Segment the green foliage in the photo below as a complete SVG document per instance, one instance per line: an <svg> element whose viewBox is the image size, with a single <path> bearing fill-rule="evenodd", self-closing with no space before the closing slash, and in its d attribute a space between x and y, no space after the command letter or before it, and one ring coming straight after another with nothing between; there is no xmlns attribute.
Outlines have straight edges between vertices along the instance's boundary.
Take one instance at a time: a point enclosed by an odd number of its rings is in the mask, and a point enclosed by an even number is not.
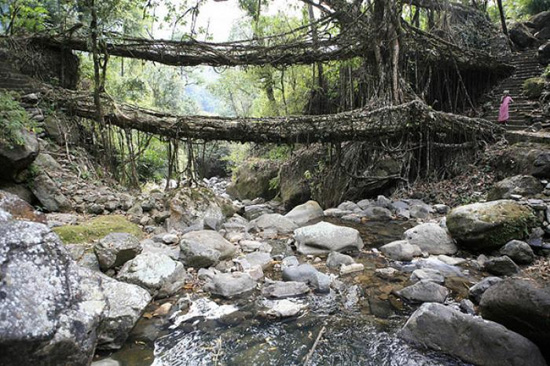
<svg viewBox="0 0 550 366"><path fill-rule="evenodd" d="M45 29L45 25L49 18L49 12L43 5L43 1L35 0L8 0L6 5L0 5L0 29L7 35L12 35L30 32L37 32Z"/></svg>
<svg viewBox="0 0 550 366"><path fill-rule="evenodd" d="M534 77L536 78L531 78L526 80L523 85L523 93L529 98L534 99L539 98L543 91L546 83L544 79L539 77Z"/></svg>
<svg viewBox="0 0 550 366"><path fill-rule="evenodd" d="M245 162L249 155L250 149L250 144L246 143L242 144L236 143L232 143L229 145L229 149L230 153L227 156L222 158L223 160L227 161L232 172L235 172L236 169Z"/></svg>
<svg viewBox="0 0 550 366"><path fill-rule="evenodd" d="M527 0L523 2L523 6L525 13L530 15L534 15L539 13L550 9L550 0Z"/></svg>
<svg viewBox="0 0 550 366"><path fill-rule="evenodd" d="M101 239L110 233L117 232L131 234L139 238L142 236L142 232L138 226L132 223L122 216L118 215L111 215L107 216L101 216L84 223L77 225L68 225L54 228L53 231L59 236L63 243L67 244L84 243L89 243L95 240Z"/></svg>
<svg viewBox="0 0 550 366"><path fill-rule="evenodd" d="M3 92L0 92L0 142L8 144L8 146L20 145L24 143L21 131L25 129L31 129L35 127L28 114L15 99L15 94Z"/></svg>

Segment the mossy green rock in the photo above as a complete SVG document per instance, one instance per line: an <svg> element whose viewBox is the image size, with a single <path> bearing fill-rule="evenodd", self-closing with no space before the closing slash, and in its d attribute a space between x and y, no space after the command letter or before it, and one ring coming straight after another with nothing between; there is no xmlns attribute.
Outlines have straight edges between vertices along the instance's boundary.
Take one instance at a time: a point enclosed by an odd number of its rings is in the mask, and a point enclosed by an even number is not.
<svg viewBox="0 0 550 366"><path fill-rule="evenodd" d="M113 232L122 233L128 233L140 238L142 237L142 230L136 225L127 220L124 216L116 215L109 215L107 216L100 216L84 223L77 225L70 225L58 227L53 229L65 244L88 243L100 239Z"/></svg>
<svg viewBox="0 0 550 366"><path fill-rule="evenodd" d="M453 238L456 239L459 245L466 249L477 251L484 251L498 248L504 245L509 241L515 239L521 239L528 233L529 229L536 225L536 219L532 210L528 207L511 200L500 200L484 203L477 203L458 207L452 210L447 216L447 227Z"/></svg>
<svg viewBox="0 0 550 366"><path fill-rule="evenodd" d="M246 199L254 199L260 197L270 200L275 197L277 193L277 188L272 185L271 181L278 176L279 166L279 162L263 159L254 159L246 162L234 172L232 183L228 186L227 191L230 195L241 200Z"/></svg>
<svg viewBox="0 0 550 366"><path fill-rule="evenodd" d="M533 78L531 78L526 80L523 85L523 92L527 97L531 99L535 99L540 97L543 91L545 86L545 82L543 78L537 77Z"/></svg>

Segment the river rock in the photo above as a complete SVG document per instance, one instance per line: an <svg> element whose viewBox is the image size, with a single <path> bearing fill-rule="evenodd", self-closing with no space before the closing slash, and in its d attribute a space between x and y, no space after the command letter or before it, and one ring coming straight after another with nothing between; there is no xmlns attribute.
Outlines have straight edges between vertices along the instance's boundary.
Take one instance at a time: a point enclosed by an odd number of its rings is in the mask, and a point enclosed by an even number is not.
<svg viewBox="0 0 550 366"><path fill-rule="evenodd" d="M499 282L485 291L481 299L480 306L480 311L483 318L495 321L520 334L528 338L537 344L547 359L550 357L550 286L535 283L531 281L510 278Z"/></svg>
<svg viewBox="0 0 550 366"><path fill-rule="evenodd" d="M443 303L450 292L443 286L437 284L433 282L423 280L396 292L398 296L399 296L411 302L432 302Z"/></svg>
<svg viewBox="0 0 550 366"><path fill-rule="evenodd" d="M483 203L476 203L458 207L452 210L447 217L447 227L452 237L457 240L458 244L470 250L488 250L501 247L509 241L515 239L520 239L532 226L536 225L535 218L531 209L514 201L508 200L500 200Z"/></svg>
<svg viewBox="0 0 550 366"><path fill-rule="evenodd" d="M243 257L245 265L243 269L248 269L255 266L260 266L264 270L270 267L272 263L272 258L270 254L265 252L254 252L248 254Z"/></svg>
<svg viewBox="0 0 550 366"><path fill-rule="evenodd" d="M491 258L485 262L484 267L485 270L490 273L499 276L506 276L514 274L519 272L519 267L507 256L502 256L498 257Z"/></svg>
<svg viewBox="0 0 550 366"><path fill-rule="evenodd" d="M420 219L426 219L429 215L430 213L429 208L424 205L415 204L410 207L410 217Z"/></svg>
<svg viewBox="0 0 550 366"><path fill-rule="evenodd" d="M422 255L420 248L418 246L410 244L407 240L399 240L387 244L379 248L382 253L388 257L395 260L402 261L412 261L413 257Z"/></svg>
<svg viewBox="0 0 550 366"><path fill-rule="evenodd" d="M309 264L302 264L297 266L292 266L284 268L282 273L282 277L284 281L296 281L305 283L312 287L316 290L320 292L328 292L330 289L330 285L332 281L331 277L318 271L318 270Z"/></svg>
<svg viewBox="0 0 550 366"><path fill-rule="evenodd" d="M215 231L202 230L190 232L182 236L180 243L181 257L184 262L187 266L198 268L212 266L216 264L221 260L230 259L236 252L237 247L232 244Z"/></svg>
<svg viewBox="0 0 550 366"><path fill-rule="evenodd" d="M500 250L500 254L505 255L511 258L515 262L519 264L530 264L534 261L535 257L534 253L531 247L525 242L518 240L513 240L509 242L504 246Z"/></svg>
<svg viewBox="0 0 550 366"><path fill-rule="evenodd" d="M357 272L360 272L364 270L364 265L361 263L354 263L350 264L347 264L349 265L343 264L340 268L340 275L344 275Z"/></svg>
<svg viewBox="0 0 550 366"><path fill-rule="evenodd" d="M66 196L62 193L56 183L45 173L41 171L33 180L33 184L29 187L33 193L40 202L40 203L46 210L51 212L66 211L72 208Z"/></svg>
<svg viewBox="0 0 550 366"><path fill-rule="evenodd" d="M442 261L435 257L430 257L425 259L424 258L415 260L413 262L416 268L423 269L430 269L437 270L445 276L455 276L459 277L464 276L460 268L454 265L450 265Z"/></svg>
<svg viewBox="0 0 550 366"><path fill-rule="evenodd" d="M350 256L337 252L330 252L330 254L328 255L326 263L327 267L332 268L338 268L343 265L349 265L355 263L354 259Z"/></svg>
<svg viewBox="0 0 550 366"><path fill-rule="evenodd" d="M94 250L99 262L101 270L105 271L112 268L120 266L127 262L128 260L132 259L142 251L139 239L132 235L127 233L110 233L94 245Z"/></svg>
<svg viewBox="0 0 550 366"><path fill-rule="evenodd" d="M310 290L307 284L303 282L289 281L274 281L266 284L262 290L262 294L267 297L276 298L282 298L300 296L305 294L309 292Z"/></svg>
<svg viewBox="0 0 550 366"><path fill-rule="evenodd" d="M42 223L46 223L46 216L42 213L36 210L28 203L14 194L1 190L0 191L0 208L11 215L13 219L19 220L32 221Z"/></svg>
<svg viewBox="0 0 550 366"><path fill-rule="evenodd" d="M489 192L488 197L489 200L509 199L512 195L531 196L540 193L544 188L539 179L536 178L530 175L517 175L495 183L493 189Z"/></svg>
<svg viewBox="0 0 550 366"><path fill-rule="evenodd" d="M28 167L35 159L39 153L40 148L38 140L34 134L24 129L22 129L18 132L21 138L21 144L7 143L0 141L0 165L2 168L0 175L0 180L9 181L20 172Z"/></svg>
<svg viewBox="0 0 550 366"><path fill-rule="evenodd" d="M279 233L284 233L282 234L290 233L299 227L295 222L288 218L279 214L264 214L250 222L250 228L256 228L260 231L264 231L270 229L275 229Z"/></svg>
<svg viewBox="0 0 550 366"><path fill-rule="evenodd" d="M460 358L465 361L476 365L493 366L521 366L525 365L542 366L547 365L537 347L531 341L499 324L466 314L443 305L434 303L425 303L412 315L399 333L399 337L418 345L447 353Z"/></svg>
<svg viewBox="0 0 550 366"><path fill-rule="evenodd" d="M423 281L430 281L435 283L442 284L445 282L445 277L439 271L432 269L427 268L425 269L420 269L414 270L412 274L410 279L414 282Z"/></svg>
<svg viewBox="0 0 550 366"><path fill-rule="evenodd" d="M279 170L279 163L266 159L252 159L242 163L234 173L232 181L227 188L227 193L240 200L249 199L254 199L258 197L264 198L268 200L274 198L277 193L277 189L272 184L273 179L277 177Z"/></svg>
<svg viewBox="0 0 550 366"><path fill-rule="evenodd" d="M148 291L136 285L126 283L114 280L102 274L96 274L101 278L103 291L109 305L104 313L104 318L98 330L98 349L112 350L121 348L126 340L130 332L145 310L151 299L151 297Z"/></svg>
<svg viewBox="0 0 550 366"><path fill-rule="evenodd" d="M233 298L251 291L255 289L256 283L249 275L241 272L235 272L231 273L223 273L217 274L212 278L210 282L205 285L205 289L209 291L213 294L227 298Z"/></svg>
<svg viewBox="0 0 550 366"><path fill-rule="evenodd" d="M446 254L453 254L457 252L457 248L453 240L450 236L448 232L437 224L433 223L426 223L414 227L404 232L404 237L410 244L418 246L422 251L433 255Z"/></svg>
<svg viewBox="0 0 550 366"><path fill-rule="evenodd" d="M358 250L362 249L364 245L358 230L352 228L334 225L326 222L321 222L314 225L303 227L295 230L294 233L298 252L307 255L312 255L327 254L333 251L340 251Z"/></svg>
<svg viewBox="0 0 550 366"><path fill-rule="evenodd" d="M140 242L142 249L142 253L152 253L163 254L168 256L174 260L179 260L180 256L180 249L179 245L174 246L170 245L166 245L161 243L156 242L150 239L147 239Z"/></svg>
<svg viewBox="0 0 550 366"><path fill-rule="evenodd" d="M302 226L306 224L310 221L324 216L323 210L319 204L315 201L310 200L303 204L295 207L289 212L284 216L287 218L295 222L298 226Z"/></svg>
<svg viewBox="0 0 550 366"><path fill-rule="evenodd" d="M45 225L32 222L18 221L0 222L0 298L0 364L6 366L37 365L88 365L92 359L96 342L96 330L106 306L104 296L100 289L99 281L88 276L92 272L76 265L69 255L56 235Z"/></svg>
<svg viewBox="0 0 550 366"><path fill-rule="evenodd" d="M153 297L160 298L170 296L179 290L184 284L187 278L187 274L182 264L173 260L169 257L163 254L153 253L142 253L126 263L118 273L117 278L125 282L136 284L146 289Z"/></svg>
<svg viewBox="0 0 550 366"><path fill-rule="evenodd" d="M500 277L487 277L482 280L473 286L469 288L469 297L478 305L484 292L489 288L502 280Z"/></svg>
<svg viewBox="0 0 550 366"><path fill-rule="evenodd" d="M383 207L372 206L367 208L361 213L363 213L365 217L371 220L379 221L390 220L391 218L391 212L388 208Z"/></svg>
<svg viewBox="0 0 550 366"><path fill-rule="evenodd" d="M301 311L308 306L304 304L299 304L294 302L287 299L282 300L276 300L272 301L268 300L263 302L264 306L268 307L268 310L265 311L264 314L274 317L283 318L290 317L298 315Z"/></svg>

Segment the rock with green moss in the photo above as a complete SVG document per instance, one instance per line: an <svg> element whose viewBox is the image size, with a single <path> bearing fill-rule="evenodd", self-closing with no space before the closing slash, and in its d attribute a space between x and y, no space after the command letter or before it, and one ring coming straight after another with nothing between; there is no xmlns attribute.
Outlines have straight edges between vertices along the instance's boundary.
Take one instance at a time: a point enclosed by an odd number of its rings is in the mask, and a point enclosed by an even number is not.
<svg viewBox="0 0 550 366"><path fill-rule="evenodd" d="M128 233L140 238L142 237L142 230L136 225L127 220L124 216L116 215L109 215L107 216L101 216L80 224L78 225L68 225L54 228L53 231L57 233L61 239L65 244L88 243L102 238L111 233L117 232L120 233Z"/></svg>
<svg viewBox="0 0 550 366"><path fill-rule="evenodd" d="M227 191L230 195L241 200L246 199L254 199L260 197L270 200L276 196L278 189L273 183L278 175L279 169L279 162L263 159L254 159L243 163L234 173L232 183L228 186Z"/></svg>
<svg viewBox="0 0 550 366"><path fill-rule="evenodd" d="M532 196L542 192L543 186L538 179L530 175L519 175L510 177L496 183L488 195L488 200L509 199L513 195Z"/></svg>
<svg viewBox="0 0 550 366"><path fill-rule="evenodd" d="M527 98L534 99L535 99L539 98L544 90L545 84L546 84L544 79L539 77L534 77L536 78L531 78L526 80L523 85L523 92Z"/></svg>
<svg viewBox="0 0 550 366"><path fill-rule="evenodd" d="M537 224L536 218L532 210L528 207L511 200L500 200L483 203L477 203L458 207L452 210L447 216L447 227L453 238L457 240L458 244L464 248L476 251L484 251L498 248L504 245L510 240L523 238L529 230Z"/></svg>

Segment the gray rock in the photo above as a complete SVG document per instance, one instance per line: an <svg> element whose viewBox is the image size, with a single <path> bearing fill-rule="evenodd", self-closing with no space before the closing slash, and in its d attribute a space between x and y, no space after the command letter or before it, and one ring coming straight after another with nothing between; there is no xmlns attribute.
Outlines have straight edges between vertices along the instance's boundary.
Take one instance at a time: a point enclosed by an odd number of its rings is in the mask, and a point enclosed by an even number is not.
<svg viewBox="0 0 550 366"><path fill-rule="evenodd" d="M324 216L331 217L342 217L348 215L352 213L352 211L337 209L339 208L331 208L324 211Z"/></svg>
<svg viewBox="0 0 550 366"><path fill-rule="evenodd" d="M519 264L529 264L533 262L535 258L534 252L529 245L525 242L517 240L513 240L508 242L505 246L500 249L500 254L505 255L511 258L515 262Z"/></svg>
<svg viewBox="0 0 550 366"><path fill-rule="evenodd" d="M460 265L466 262L466 259L458 257L452 257L445 255L439 255L438 254L437 259L449 265L454 266Z"/></svg>
<svg viewBox="0 0 550 366"><path fill-rule="evenodd" d="M284 216L287 218L295 222L298 226L302 226L306 224L310 221L324 216L323 210L319 204L315 201L310 200L303 204L295 207L289 212Z"/></svg>
<svg viewBox="0 0 550 366"><path fill-rule="evenodd" d="M250 228L256 228L260 231L264 231L270 229L275 229L279 233L290 233L299 227L295 222L288 218L279 214L264 214L250 222Z"/></svg>
<svg viewBox="0 0 550 366"><path fill-rule="evenodd" d="M465 314L444 305L433 303L428 303L422 305L409 319L399 334L401 338L424 347L447 353L460 358L465 361L476 365L495 366L521 366L525 365L542 366L546 364L540 352L534 344L526 338L494 322L487 321L480 318Z"/></svg>
<svg viewBox="0 0 550 366"><path fill-rule="evenodd" d="M120 266L132 259L141 252L142 249L139 240L133 235L126 233L110 233L94 245L94 250L99 262L101 270L105 271L112 268Z"/></svg>
<svg viewBox="0 0 550 366"><path fill-rule="evenodd" d="M434 223L426 223L414 227L404 232L404 237L410 244L418 246L423 251L433 255L446 254L453 254L457 252L457 248L453 240L445 229Z"/></svg>
<svg viewBox="0 0 550 366"><path fill-rule="evenodd" d="M420 259L415 262L416 267L420 269L433 269L438 271L446 276L464 276L460 268L446 263L434 257L430 257L426 259Z"/></svg>
<svg viewBox="0 0 550 366"><path fill-rule="evenodd" d="M103 213L105 209L105 206L101 204L96 203L92 203L88 208L88 213L98 215Z"/></svg>
<svg viewBox="0 0 550 366"><path fill-rule="evenodd" d="M406 287L401 290L397 291L397 295L411 302L432 302L443 303L450 292L444 287L433 282L429 281L420 281L410 286Z"/></svg>
<svg viewBox="0 0 550 366"><path fill-rule="evenodd" d="M410 207L410 215L412 218L423 219L427 218L429 216L430 212L426 205L421 205L415 204Z"/></svg>
<svg viewBox="0 0 550 366"><path fill-rule="evenodd" d="M99 281L89 276L92 272L76 265L67 252L58 238L46 225L31 222L12 221L0 223L0 294L2 299L0 305L0 364L8 366L31 365L88 365L93 357L96 340L96 331L106 306L104 295L101 291Z"/></svg>
<svg viewBox="0 0 550 366"><path fill-rule="evenodd" d="M506 279L492 286L483 294L480 304L480 311L483 318L495 321L503 325L507 328L520 334L526 337L539 346L539 348L546 358L550 357L550 287L546 285L538 284L532 281L517 279ZM523 365L531 364L525 360Z"/></svg>
<svg viewBox="0 0 550 366"><path fill-rule="evenodd" d="M531 209L514 201L508 200L501 200L483 203L477 203L458 207L452 210L447 216L447 227L452 237L457 240L458 244L470 250L487 250L499 248L511 240L521 238L535 224L533 213Z"/></svg>
<svg viewBox="0 0 550 366"><path fill-rule="evenodd" d="M357 207L358 205L361 210L364 210L373 205L373 202L371 200L367 199L364 199L358 202L357 203Z"/></svg>
<svg viewBox="0 0 550 366"><path fill-rule="evenodd" d="M413 257L422 255L420 248L418 246L410 244L407 240L399 240L387 244L379 248L382 253L388 257L395 260L404 261L411 261Z"/></svg>
<svg viewBox="0 0 550 366"><path fill-rule="evenodd" d="M166 244L173 244L178 242L179 240L178 236L175 234L165 234L164 236L163 234L162 241Z"/></svg>
<svg viewBox="0 0 550 366"><path fill-rule="evenodd" d="M184 234L180 242L181 258L187 266L198 268L203 267L209 267L215 265L221 260L230 259L236 252L237 247L227 241L218 232L205 230L203 231L195 231Z"/></svg>
<svg viewBox="0 0 550 366"><path fill-rule="evenodd" d="M439 284L443 284L445 280L445 277L439 271L432 269L427 268L425 269L420 269L414 270L412 274L410 279L414 282L423 281L429 281L434 282Z"/></svg>
<svg viewBox="0 0 550 366"><path fill-rule="evenodd" d="M341 210L354 212L357 211L361 211L361 209L356 203L349 201L347 201L342 203L336 208Z"/></svg>
<svg viewBox="0 0 550 366"><path fill-rule="evenodd" d="M338 252L332 252L328 255L326 263L327 267L332 268L338 268L343 265L347 265L355 263L354 259L348 255L342 254Z"/></svg>
<svg viewBox="0 0 550 366"><path fill-rule="evenodd" d="M227 298L233 298L251 291L255 289L257 283L247 274L239 272L235 272L231 273L226 273L216 274L209 283L204 288L213 294Z"/></svg>
<svg viewBox="0 0 550 366"><path fill-rule="evenodd" d="M218 230L225 220L224 207L232 207L231 203L215 195L213 191L205 187L192 188L186 187L177 191L169 203L170 213L170 217L167 221L167 230L188 231L208 229Z"/></svg>
<svg viewBox="0 0 550 366"><path fill-rule="evenodd" d="M37 198L42 206L48 211L53 212L70 210L71 206L70 203L66 196L62 193L57 185L46 173L42 172L33 179L33 183L30 188L33 193Z"/></svg>
<svg viewBox="0 0 550 366"><path fill-rule="evenodd" d="M485 270L490 273L499 276L506 276L514 274L519 272L519 267L507 256L503 256L499 257L491 258L485 262L484 267Z"/></svg>
<svg viewBox="0 0 550 366"><path fill-rule="evenodd" d="M488 200L509 199L512 195L531 196L540 193L544 188L539 179L536 178L530 175L517 175L503 180L496 183L493 188L488 194Z"/></svg>
<svg viewBox="0 0 550 366"><path fill-rule="evenodd" d="M180 248L178 245L174 246L162 244L154 241L150 239L145 239L140 244L142 247L142 253L152 253L161 254L169 256L172 260L179 260L180 256Z"/></svg>
<svg viewBox="0 0 550 366"><path fill-rule="evenodd" d="M300 264L302 265L286 267L282 273L282 277L284 281L293 281L302 282L307 284L312 287L316 290L320 292L328 292L330 289L330 285L332 281L330 276L327 275L320 272L315 268L309 264Z"/></svg>
<svg viewBox="0 0 550 366"><path fill-rule="evenodd" d="M509 36L513 43L514 43L520 48L526 48L531 46L537 43L537 39L532 35L528 27L522 23L518 22L513 24L509 28Z"/></svg>
<svg viewBox="0 0 550 366"><path fill-rule="evenodd" d="M377 206L386 208L390 210L393 209L393 205L391 200L386 197L382 195L378 195L377 198L376 202Z"/></svg>
<svg viewBox="0 0 550 366"><path fill-rule="evenodd" d="M375 269L375 274L379 277L386 280L394 280L396 277L400 272L400 271L392 267L389 267L385 268Z"/></svg>
<svg viewBox="0 0 550 366"><path fill-rule="evenodd" d="M463 312L467 314L474 315L476 314L475 309L473 302L468 299L462 299L459 304L460 308Z"/></svg>
<svg viewBox="0 0 550 366"><path fill-rule="evenodd" d="M303 295L311 291L307 284L303 282L287 281L275 281L270 283L266 283L261 293L266 297L277 298L283 298L299 296Z"/></svg>
<svg viewBox="0 0 550 366"><path fill-rule="evenodd" d="M0 166L2 167L2 171L0 174L0 180L9 181L17 174L28 167L36 158L40 149L39 142L34 134L23 129L18 132L20 135L22 144L8 144L4 142L0 143Z"/></svg>
<svg viewBox="0 0 550 366"><path fill-rule="evenodd" d="M259 266L264 270L270 267L270 266L272 262L272 258L270 254L269 253L261 252L254 252L248 254L244 257L246 261L250 264L251 267L258 265Z"/></svg>
<svg viewBox="0 0 550 366"><path fill-rule="evenodd" d="M469 290L469 297L478 305L484 292L489 288L502 280L501 278L497 277L487 277L482 280L478 283L473 286Z"/></svg>
<svg viewBox="0 0 550 366"><path fill-rule="evenodd" d="M187 278L187 274L182 264L173 260L169 257L163 254L153 253L142 253L126 263L118 273L117 278L122 281L138 285L148 290L151 295L157 298L171 296L183 286Z"/></svg>
<svg viewBox="0 0 550 366"><path fill-rule="evenodd" d="M333 251L339 251L357 250L362 249L364 245L359 233L356 229L335 225L325 222L321 222L314 225L303 227L295 230L294 233L298 252L307 255L312 255L327 254Z"/></svg>
<svg viewBox="0 0 550 366"><path fill-rule="evenodd" d="M367 219L379 221L390 220L392 215L390 210L384 207L371 206L366 209L362 212Z"/></svg>
<svg viewBox="0 0 550 366"><path fill-rule="evenodd" d="M262 303L268 308L264 313L266 315L272 317L283 318L292 317L298 315L301 311L307 307L307 305L301 304L296 303L286 299L281 300L267 300Z"/></svg>
<svg viewBox="0 0 550 366"><path fill-rule="evenodd" d="M281 269L283 270L286 268L290 267L297 266L300 264L298 260L295 256L288 256L290 257L285 257L281 262Z"/></svg>
<svg viewBox="0 0 550 366"><path fill-rule="evenodd" d="M106 300L109 305L104 313L104 318L98 330L98 349L112 350L121 348L126 340L130 332L145 310L151 299L148 291L138 286L114 280L104 275L98 274L102 281L102 287Z"/></svg>
<svg viewBox="0 0 550 366"><path fill-rule="evenodd" d="M435 204L433 207L435 211L439 214L446 214L450 211L450 207L444 204Z"/></svg>

